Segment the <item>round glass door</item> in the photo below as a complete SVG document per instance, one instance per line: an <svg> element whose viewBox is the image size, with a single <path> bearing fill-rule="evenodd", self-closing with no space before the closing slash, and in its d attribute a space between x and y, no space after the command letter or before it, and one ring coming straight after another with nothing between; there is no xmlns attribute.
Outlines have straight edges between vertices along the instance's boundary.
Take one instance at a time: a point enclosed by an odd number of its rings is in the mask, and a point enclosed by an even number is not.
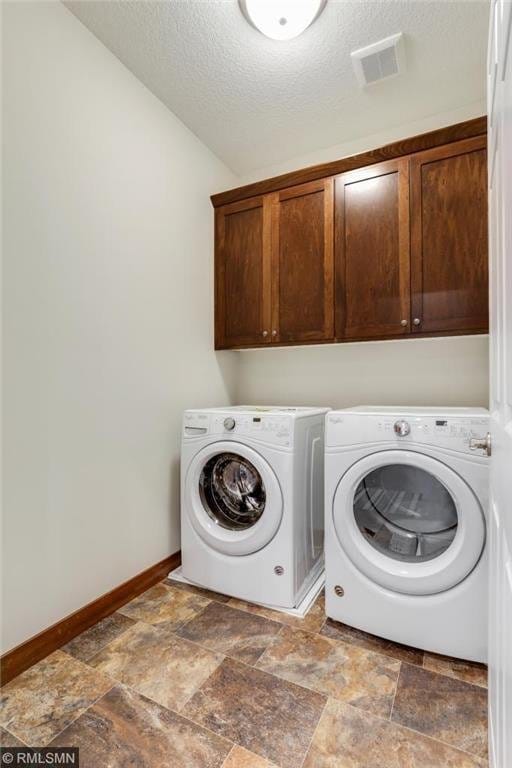
<svg viewBox="0 0 512 768"><path fill-rule="evenodd" d="M481 507L473 491L462 477L445 463L425 454L406 450L387 450L365 456L354 463L341 477L334 494L332 514L335 532L342 550L356 568L375 584L396 592L412 595L431 595L447 590L460 582L473 570L481 555L485 542L485 522Z"/></svg>
<svg viewBox="0 0 512 768"><path fill-rule="evenodd" d="M437 557L447 550L456 536L458 524L457 510L450 492L436 477L419 467L401 464L389 464L374 469L361 479L354 493L354 515L357 526L370 545L383 554L403 562L425 562Z"/></svg>
<svg viewBox="0 0 512 768"><path fill-rule="evenodd" d="M269 543L278 531L283 513L283 500L280 485L273 469L265 457L250 447L235 441L226 440L215 442L204 447L195 454L188 465L184 482L182 511L196 532L209 547L223 554L241 556L256 552Z"/></svg>
<svg viewBox="0 0 512 768"><path fill-rule="evenodd" d="M214 456L206 462L199 478L199 490L202 503L208 515L215 523L228 530L244 530L253 526L263 515L266 502L266 492L264 483L258 470L249 460L235 453L222 453Z"/></svg>

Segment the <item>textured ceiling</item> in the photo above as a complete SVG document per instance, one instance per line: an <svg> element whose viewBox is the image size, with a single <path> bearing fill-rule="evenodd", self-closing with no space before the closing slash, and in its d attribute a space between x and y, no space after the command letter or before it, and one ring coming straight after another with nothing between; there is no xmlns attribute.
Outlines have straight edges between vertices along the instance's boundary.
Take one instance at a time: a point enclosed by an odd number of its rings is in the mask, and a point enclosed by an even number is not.
<svg viewBox="0 0 512 768"><path fill-rule="evenodd" d="M67 7L210 148L238 175L313 151L461 107L485 98L485 56L489 3L478 0L423 0L363 2L328 1L322 16L301 36L286 43L267 39L246 23L235 0L68 0ZM405 35L407 73L364 90L359 88L351 64L349 52L401 30Z"/></svg>

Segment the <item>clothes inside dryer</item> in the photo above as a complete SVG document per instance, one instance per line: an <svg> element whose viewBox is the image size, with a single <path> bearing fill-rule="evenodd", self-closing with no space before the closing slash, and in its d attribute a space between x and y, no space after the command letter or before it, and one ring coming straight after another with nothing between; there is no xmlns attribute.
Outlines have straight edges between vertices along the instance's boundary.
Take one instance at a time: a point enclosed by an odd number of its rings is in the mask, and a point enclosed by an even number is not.
<svg viewBox="0 0 512 768"><path fill-rule="evenodd" d="M440 481L427 471L410 465L391 464L379 467L370 472L359 482L354 495L354 516L358 527L365 539L378 551L397 560L409 562L419 562L431 560L443 553L451 544L456 534L458 522L457 510L451 494Z"/></svg>
<svg viewBox="0 0 512 768"><path fill-rule="evenodd" d="M199 481L201 499L204 507L209 516L220 526L229 530L243 530L251 527L260 519L264 511L266 502L266 493L264 484L259 472L249 460L237 454L231 453L222 453L214 456L206 463L201 473Z"/></svg>

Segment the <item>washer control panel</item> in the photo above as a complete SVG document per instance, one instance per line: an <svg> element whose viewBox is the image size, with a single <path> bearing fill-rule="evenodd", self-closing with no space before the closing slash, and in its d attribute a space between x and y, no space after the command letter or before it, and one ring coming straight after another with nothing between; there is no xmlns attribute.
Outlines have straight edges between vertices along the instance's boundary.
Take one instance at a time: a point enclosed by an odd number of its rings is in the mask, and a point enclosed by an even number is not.
<svg viewBox="0 0 512 768"><path fill-rule="evenodd" d="M415 416L409 413L372 414L366 415L347 412L330 412L327 417L326 438L326 447L353 446L365 443L388 442L403 446L412 443L442 447L479 456L487 455L485 449L475 450L471 443L477 439L485 439L489 428L489 419L485 416L425 415Z"/></svg>
<svg viewBox="0 0 512 768"><path fill-rule="evenodd" d="M207 435L236 439L251 438L266 443L290 447L293 443L293 420L285 415L270 414L264 413L259 414L216 412L211 413L188 411L184 414L183 436L192 438Z"/></svg>

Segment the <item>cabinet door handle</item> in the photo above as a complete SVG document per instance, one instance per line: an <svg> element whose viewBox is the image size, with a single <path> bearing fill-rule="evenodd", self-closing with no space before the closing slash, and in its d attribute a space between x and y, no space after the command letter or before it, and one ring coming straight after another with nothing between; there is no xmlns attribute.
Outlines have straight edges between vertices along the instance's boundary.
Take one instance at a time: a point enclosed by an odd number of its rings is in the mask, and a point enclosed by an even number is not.
<svg viewBox="0 0 512 768"><path fill-rule="evenodd" d="M263 330L262 335L264 336L262 337L266 337L268 336L268 332L267 330Z"/></svg>
<svg viewBox="0 0 512 768"><path fill-rule="evenodd" d="M275 330L272 330L272 336L275 337L277 336L277 330L273 329Z"/></svg>
<svg viewBox="0 0 512 768"><path fill-rule="evenodd" d="M408 323L409 322L405 319L402 319L401 321L401 325L402 327L406 327Z"/></svg>
<svg viewBox="0 0 512 768"><path fill-rule="evenodd" d="M420 318L415 318L413 319L413 323L415 326L419 326L421 323L421 322Z"/></svg>

